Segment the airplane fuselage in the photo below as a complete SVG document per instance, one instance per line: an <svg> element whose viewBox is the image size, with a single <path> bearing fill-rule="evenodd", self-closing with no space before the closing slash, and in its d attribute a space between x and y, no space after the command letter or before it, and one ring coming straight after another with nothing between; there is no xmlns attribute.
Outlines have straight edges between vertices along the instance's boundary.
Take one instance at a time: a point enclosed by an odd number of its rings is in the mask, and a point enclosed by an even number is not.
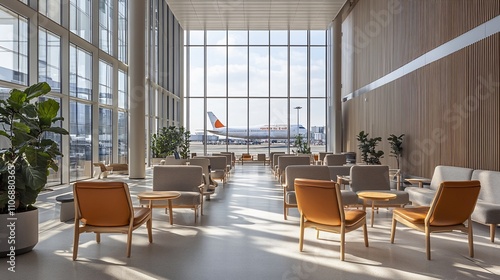
<svg viewBox="0 0 500 280"><path fill-rule="evenodd" d="M297 125L291 127L290 136L288 134L288 126L278 126L268 126L254 127L249 129L245 128L229 128L225 127L209 130L207 131L217 135L230 137L234 138L251 139L263 139L267 138L274 139L288 139L288 136L292 139L299 133L306 136L307 130L301 126L297 132Z"/></svg>

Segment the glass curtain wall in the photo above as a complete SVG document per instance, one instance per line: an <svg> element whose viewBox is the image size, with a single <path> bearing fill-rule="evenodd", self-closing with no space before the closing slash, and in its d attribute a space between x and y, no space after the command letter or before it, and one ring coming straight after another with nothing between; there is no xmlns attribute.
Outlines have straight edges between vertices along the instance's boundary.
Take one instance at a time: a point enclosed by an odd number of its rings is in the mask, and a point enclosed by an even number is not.
<svg viewBox="0 0 500 280"><path fill-rule="evenodd" d="M127 0L111 1L70 0L67 4L59 0L41 1L10 1L0 6L0 99L6 99L11 88L21 88L37 82L47 82L52 88L50 94L42 99L50 98L56 100L60 105L59 115L66 119L56 124L67 129L71 135L67 138L48 133L44 136L59 143L64 157L56 159L60 170L49 175L49 185L65 183L91 177L93 172L92 162L99 161L128 163L128 88L126 43L127 37ZM92 15L93 5L99 5L99 14ZM61 13L64 9L69 2L69 14ZM113 18L118 18L119 24L113 25ZM79 36L66 36L70 31ZM93 29L101 31L92 36ZM113 9L113 4L118 3L118 9ZM31 63L38 66L28 68ZM28 17L33 21L28 25ZM114 77L118 77L118 81L114 82ZM33 16L37 11L40 16ZM99 22L91 21L99 18ZM95 35L96 43L92 43Z"/></svg>
<svg viewBox="0 0 500 280"><path fill-rule="evenodd" d="M277 30L223 31L204 31L194 30L186 32L185 48L186 60L186 124L192 135L191 151L199 154L231 151L237 154L247 153L254 154L277 151L292 152L295 136L299 133L309 142L313 153L326 151L326 58L326 30ZM215 119L219 120L216 126Z"/></svg>

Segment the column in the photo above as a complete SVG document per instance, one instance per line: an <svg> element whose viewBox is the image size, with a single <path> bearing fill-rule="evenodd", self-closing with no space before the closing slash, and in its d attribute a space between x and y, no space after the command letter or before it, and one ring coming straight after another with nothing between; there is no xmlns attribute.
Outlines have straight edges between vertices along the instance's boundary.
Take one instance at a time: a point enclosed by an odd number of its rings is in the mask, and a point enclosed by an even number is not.
<svg viewBox="0 0 500 280"><path fill-rule="evenodd" d="M141 179L145 178L145 138L144 131L146 131L145 124L146 85L145 84L145 57L146 51L145 47L146 21L146 3L149 1L137 0L133 0L129 2L128 15L129 13L129 22L128 26L129 30L128 38L129 52L129 147L129 177L132 179Z"/></svg>
<svg viewBox="0 0 500 280"><path fill-rule="evenodd" d="M331 107L332 106L331 118L330 141L331 149L334 153L338 153L342 152L342 120L341 91L342 87L341 80L341 45L342 41L341 22L341 18L339 15L332 23L332 42L330 42L332 45L332 75L331 77L332 81L331 85L332 89Z"/></svg>

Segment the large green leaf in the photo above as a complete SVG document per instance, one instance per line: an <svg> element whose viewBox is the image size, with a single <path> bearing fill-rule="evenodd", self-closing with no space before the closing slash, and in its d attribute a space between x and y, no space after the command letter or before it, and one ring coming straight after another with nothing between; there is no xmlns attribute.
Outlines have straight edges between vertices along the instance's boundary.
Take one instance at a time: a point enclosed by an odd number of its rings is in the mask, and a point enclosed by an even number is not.
<svg viewBox="0 0 500 280"><path fill-rule="evenodd" d="M51 127L46 129L43 131L50 132L64 135L68 135L69 134L67 130L63 128L59 127Z"/></svg>
<svg viewBox="0 0 500 280"><path fill-rule="evenodd" d="M19 111L20 113L25 115L29 118L36 118L37 116L36 107L32 104L25 104Z"/></svg>
<svg viewBox="0 0 500 280"><path fill-rule="evenodd" d="M44 101L37 104L37 110L40 123L43 126L49 126L52 124L52 120L57 116L59 108L59 103L52 99L49 99Z"/></svg>
<svg viewBox="0 0 500 280"><path fill-rule="evenodd" d="M32 190L36 190L45 185L47 181L47 177L46 168L43 168L39 166L23 166L23 170L22 170L25 180L26 187ZM36 200L36 195L35 198Z"/></svg>
<svg viewBox="0 0 500 280"><path fill-rule="evenodd" d="M23 105L26 100L26 94L20 90L14 89L10 91L10 96L7 100L7 101L12 108L17 111L17 110L21 109Z"/></svg>
<svg viewBox="0 0 500 280"><path fill-rule="evenodd" d="M42 82L33 85L26 89L25 92L27 95L28 100L44 95L51 91L51 89L47 82Z"/></svg>

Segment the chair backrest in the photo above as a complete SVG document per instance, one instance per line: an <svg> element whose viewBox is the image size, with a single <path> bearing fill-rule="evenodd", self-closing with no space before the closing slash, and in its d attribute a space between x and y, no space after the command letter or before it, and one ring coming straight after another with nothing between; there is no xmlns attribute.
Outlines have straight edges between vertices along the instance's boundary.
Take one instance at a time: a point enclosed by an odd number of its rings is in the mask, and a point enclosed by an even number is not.
<svg viewBox="0 0 500 280"><path fill-rule="evenodd" d="M307 220L312 222L329 225L340 225L344 220L344 214L342 201L340 191L338 186L334 181L303 179L298 178L295 181L295 186L298 209Z"/></svg>
<svg viewBox="0 0 500 280"><path fill-rule="evenodd" d="M266 159L266 155L264 154L257 154L257 161L265 161Z"/></svg>
<svg viewBox="0 0 500 280"><path fill-rule="evenodd" d="M274 169L277 164L278 166L278 159L281 155L282 156L286 154L283 152L274 152L272 158L271 164L271 168L273 168Z"/></svg>
<svg viewBox="0 0 500 280"><path fill-rule="evenodd" d="M480 190L480 181L444 181L441 184L434 198L426 218L426 222L433 226L450 226L462 224L470 217L475 207Z"/></svg>
<svg viewBox="0 0 500 280"><path fill-rule="evenodd" d="M232 155L230 154L225 154L221 153L219 154L215 154L212 156L221 156L226 157L226 165L228 165L232 166Z"/></svg>
<svg viewBox="0 0 500 280"><path fill-rule="evenodd" d="M431 181L430 185L430 189L437 190L443 181L466 181L471 180L473 169L451 166L444 166L438 165L440 166L436 166Z"/></svg>
<svg viewBox="0 0 500 280"><path fill-rule="evenodd" d="M324 160L325 156L329 154L333 154L333 152L319 152L319 160L322 161Z"/></svg>
<svg viewBox="0 0 500 280"><path fill-rule="evenodd" d="M327 166L327 167L329 170L330 175L330 179L334 181L337 181L337 176L349 176L351 167L349 166Z"/></svg>
<svg viewBox="0 0 500 280"><path fill-rule="evenodd" d="M206 191L207 190L210 183L210 173L209 169L210 161L208 158L194 158L189 161L191 166L198 166L202 167L203 173L205 179L204 183L205 182L204 190Z"/></svg>
<svg viewBox="0 0 500 280"><path fill-rule="evenodd" d="M344 166L342 165L346 164L346 155L342 154L329 154L325 156L324 161L324 165L331 166Z"/></svg>
<svg viewBox="0 0 500 280"><path fill-rule="evenodd" d="M353 165L350 170L350 177L351 181L350 186L352 191L356 192L360 191L375 190L390 190L389 171L389 166L379 165Z"/></svg>
<svg viewBox="0 0 500 280"><path fill-rule="evenodd" d="M327 166L323 166L317 165L318 166L310 165L291 165L286 167L285 171L286 183L287 191L294 191L294 182L296 178L300 178L322 180L330 180L330 174Z"/></svg>
<svg viewBox="0 0 500 280"><path fill-rule="evenodd" d="M481 184L481 190L478 198L486 202L493 203L498 203L500 200L500 172L496 171L484 170L474 170L472 176L472 180L479 180Z"/></svg>
<svg viewBox="0 0 500 280"><path fill-rule="evenodd" d="M227 165L227 157L222 155L220 156L209 156L197 157L200 158L206 158L210 160L210 165L211 171L220 170L224 170L225 172Z"/></svg>
<svg viewBox="0 0 500 280"><path fill-rule="evenodd" d="M130 224L133 216L133 209L127 184L122 182L104 182L83 181L74 183L73 190L75 204L78 210L79 217L86 225L95 226L125 226Z"/></svg>
<svg viewBox="0 0 500 280"><path fill-rule="evenodd" d="M184 165L189 160L187 159L177 159L173 156L169 156L165 158L162 165Z"/></svg>
<svg viewBox="0 0 500 280"><path fill-rule="evenodd" d="M96 162L98 163L94 163L92 164L96 167L99 167L102 173L103 172L107 171L107 170L106 166L102 163L100 162Z"/></svg>
<svg viewBox="0 0 500 280"><path fill-rule="evenodd" d="M280 171L280 172L284 172L287 166L292 165L310 165L310 157L309 155L303 156L297 156L292 155L288 156L280 156L278 159L278 167Z"/></svg>
<svg viewBox="0 0 500 280"><path fill-rule="evenodd" d="M153 191L190 191L197 192L199 191L198 187L202 182L203 178L202 177L203 168L199 166L183 165L170 165L164 166L153 166Z"/></svg>

